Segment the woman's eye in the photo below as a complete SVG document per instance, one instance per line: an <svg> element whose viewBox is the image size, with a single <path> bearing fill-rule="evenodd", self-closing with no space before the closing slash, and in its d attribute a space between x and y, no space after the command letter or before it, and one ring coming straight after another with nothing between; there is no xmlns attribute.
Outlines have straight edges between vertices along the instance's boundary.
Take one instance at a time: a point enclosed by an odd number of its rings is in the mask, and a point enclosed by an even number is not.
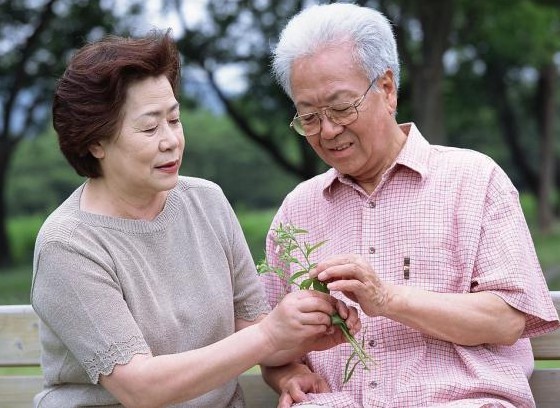
<svg viewBox="0 0 560 408"><path fill-rule="evenodd" d="M174 119L173 119L168 122L175 125L177 124L180 124L180 119L178 118Z"/></svg>

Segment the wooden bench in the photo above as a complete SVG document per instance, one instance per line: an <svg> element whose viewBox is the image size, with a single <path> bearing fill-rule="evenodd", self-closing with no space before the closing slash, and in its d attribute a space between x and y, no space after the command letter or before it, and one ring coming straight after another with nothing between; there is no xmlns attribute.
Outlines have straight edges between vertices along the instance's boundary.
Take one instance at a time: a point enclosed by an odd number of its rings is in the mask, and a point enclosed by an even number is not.
<svg viewBox="0 0 560 408"><path fill-rule="evenodd" d="M36 367L37 375L4 375L0 375L0 408L29 408L33 406L32 402L34 395L42 389L42 377L40 373L40 358L39 323L38 318L30 305L5 305L0 307L0 368L29 367ZM240 377L240 382L243 388L248 408L257 408L276 407L278 396L271 388L266 385L258 371L252 370L247 372Z"/></svg>
<svg viewBox="0 0 560 408"><path fill-rule="evenodd" d="M42 378L40 374L40 344L38 332L39 323L36 315L30 305L6 305L0 307L0 368L33 367L38 371L35 375L0 375L0 408L27 408L32 407L33 396L42 389ZM560 329L552 333L536 338L531 339L535 360L557 360L559 368L536 368L531 378L530 383L538 408L556 408L560 406ZM264 383L259 372L247 372L239 378L245 394L248 408L261 408L276 407L277 401L277 395ZM551 292L556 309L560 311L560 291Z"/></svg>

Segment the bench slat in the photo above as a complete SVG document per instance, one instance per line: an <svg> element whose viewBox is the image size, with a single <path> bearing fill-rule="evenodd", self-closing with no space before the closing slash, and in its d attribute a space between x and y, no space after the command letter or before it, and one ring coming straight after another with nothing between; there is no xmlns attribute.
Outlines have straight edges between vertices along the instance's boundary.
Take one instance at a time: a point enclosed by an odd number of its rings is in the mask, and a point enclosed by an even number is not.
<svg viewBox="0 0 560 408"><path fill-rule="evenodd" d="M40 352L39 329L38 318L30 305L7 305L0 307L0 367L5 366L36 366L40 364Z"/></svg>
<svg viewBox="0 0 560 408"><path fill-rule="evenodd" d="M560 330L556 330L556 331L531 339L531 343L535 360L556 360L560 359ZM555 307L560 315L560 291L551 291L551 296Z"/></svg>
<svg viewBox="0 0 560 408"><path fill-rule="evenodd" d="M40 354L39 327L38 318L30 305L0 306L0 367L40 366ZM0 376L0 406L7 406L16 408L25 407L31 407L33 397L42 387L42 378L38 376ZM530 382L538 408L550 408L558 406L560 399L560 367L551 369L536 369L531 377ZM260 373L245 373L240 378L240 382L244 390L248 408L258 408L276 405L278 396L264 382ZM536 360L560 360L560 330L530 340ZM551 295L556 309L560 312L560 291L552 291Z"/></svg>
<svg viewBox="0 0 560 408"><path fill-rule="evenodd" d="M539 369L534 371L529 381L536 402L537 408L557 408L560 404L560 369Z"/></svg>
<svg viewBox="0 0 560 408"><path fill-rule="evenodd" d="M42 387L42 376L0 376L0 406L14 408L31 408L34 395L41 391ZM260 371L256 373L246 373L240 376L239 380L243 390L247 403L246 408L260 408L277 406L278 395L263 381Z"/></svg>
<svg viewBox="0 0 560 408"><path fill-rule="evenodd" d="M260 373L261 372L249 374L247 372L239 377L239 381L243 389L246 402L246 408L258 408L275 407L278 402L278 396L264 381Z"/></svg>
<svg viewBox="0 0 560 408"><path fill-rule="evenodd" d="M9 376L11 377L0 376L0 406L14 408L33 408L33 398L42 388L42 376Z"/></svg>

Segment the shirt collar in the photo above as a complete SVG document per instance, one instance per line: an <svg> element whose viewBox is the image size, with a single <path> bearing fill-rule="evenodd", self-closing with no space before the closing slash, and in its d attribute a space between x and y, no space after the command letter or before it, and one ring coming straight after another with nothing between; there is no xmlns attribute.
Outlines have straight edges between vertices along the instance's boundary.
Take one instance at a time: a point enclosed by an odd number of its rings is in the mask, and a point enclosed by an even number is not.
<svg viewBox="0 0 560 408"><path fill-rule="evenodd" d="M407 167L416 172L424 179L427 175L429 166L430 144L422 135L414 123L411 122L399 125L402 131L408 136L406 141L395 161L395 164L401 165Z"/></svg>
<svg viewBox="0 0 560 408"><path fill-rule="evenodd" d="M430 144L422 135L414 123L410 122L399 125L400 129L407 135L407 139L403 147L397 157L394 164L389 171L395 168L397 165L404 166L418 173L423 180L427 176L428 170L428 164L430 149ZM323 185L323 192L326 197L330 197L335 186L336 182L346 184L350 183L347 177L332 167L325 174Z"/></svg>

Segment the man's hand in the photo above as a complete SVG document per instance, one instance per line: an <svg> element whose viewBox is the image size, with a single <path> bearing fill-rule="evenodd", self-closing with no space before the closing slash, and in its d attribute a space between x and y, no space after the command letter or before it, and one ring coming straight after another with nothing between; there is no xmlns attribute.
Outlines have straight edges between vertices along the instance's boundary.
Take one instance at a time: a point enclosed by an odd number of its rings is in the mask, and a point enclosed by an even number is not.
<svg viewBox="0 0 560 408"><path fill-rule="evenodd" d="M448 293L429 291L410 285L396 285L382 281L365 259L355 254L334 255L319 263L309 275L327 283L328 290L339 291L352 300L357 302L365 313L370 316L383 316L438 339L466 346L475 346L483 344L493 344L512 345L520 338L525 327L525 314L511 306L497 294L487 291L467 293Z"/></svg>
<svg viewBox="0 0 560 408"><path fill-rule="evenodd" d="M278 408L289 408L294 403L303 402L308 401L307 393L316 393L331 392L330 388L325 380L319 375L312 372L295 375L283 384L279 401Z"/></svg>
<svg viewBox="0 0 560 408"><path fill-rule="evenodd" d="M378 276L367 261L363 258L354 254L346 254L332 256L321 262L309 274L311 278L318 277L320 281L328 282L328 288L333 291L340 291L348 298L360 304L360 306L366 314L373 317L382 315L386 307L390 293L391 285L380 280Z"/></svg>
<svg viewBox="0 0 560 408"><path fill-rule="evenodd" d="M319 375L314 373L304 364L297 362L292 362L283 366L271 367L261 365L261 371L265 382L273 388L280 395L279 399L278 408L289 408L292 404L302 402L308 401L307 393L317 393L332 392L324 378Z"/></svg>

